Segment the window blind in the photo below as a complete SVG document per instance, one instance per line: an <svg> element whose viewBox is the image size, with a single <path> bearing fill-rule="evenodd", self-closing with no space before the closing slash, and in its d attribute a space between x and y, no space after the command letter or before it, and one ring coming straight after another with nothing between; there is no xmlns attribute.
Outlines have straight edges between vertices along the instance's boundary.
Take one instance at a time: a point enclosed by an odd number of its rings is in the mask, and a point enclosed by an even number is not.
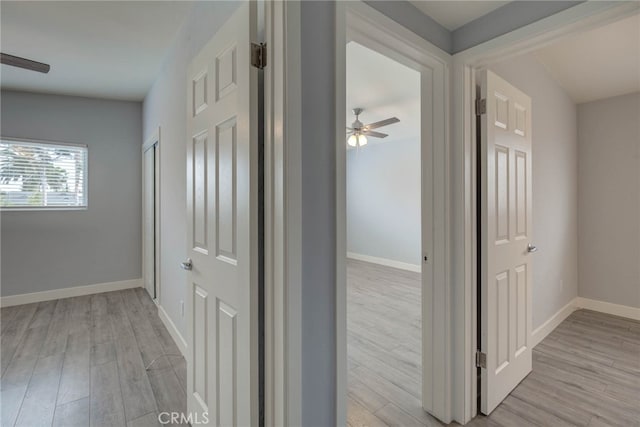
<svg viewBox="0 0 640 427"><path fill-rule="evenodd" d="M87 145L82 145L14 140L8 140L3 138L0 142L0 207L4 209L16 208L21 209L63 209L87 207Z"/></svg>

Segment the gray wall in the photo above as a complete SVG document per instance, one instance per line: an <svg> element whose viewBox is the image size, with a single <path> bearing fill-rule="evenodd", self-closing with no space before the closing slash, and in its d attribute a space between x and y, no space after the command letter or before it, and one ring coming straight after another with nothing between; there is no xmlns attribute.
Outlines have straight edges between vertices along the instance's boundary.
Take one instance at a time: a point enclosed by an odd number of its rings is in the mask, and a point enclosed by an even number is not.
<svg viewBox="0 0 640 427"><path fill-rule="evenodd" d="M88 209L76 211L3 211L1 215L2 254L1 265L1 296L7 296L77 286L141 278L141 103L3 91L1 102L1 136L88 144Z"/></svg>
<svg viewBox="0 0 640 427"><path fill-rule="evenodd" d="M350 149L347 153L347 251L351 252L421 266L421 184L420 143L419 139L400 141L387 138L382 142L371 142L363 150Z"/></svg>
<svg viewBox="0 0 640 427"><path fill-rule="evenodd" d="M452 33L446 28L421 11L415 6L408 1L400 0L374 0L376 1L364 0L365 3L407 28L424 39L429 41L446 52L451 53L452 49Z"/></svg>
<svg viewBox="0 0 640 427"><path fill-rule="evenodd" d="M422 12L410 2L402 0L380 0L370 1L364 0L367 4L404 26L426 40L448 53L454 54L475 46L519 28L550 16L583 2L558 0L550 1L513 1L452 31L450 31Z"/></svg>
<svg viewBox="0 0 640 427"><path fill-rule="evenodd" d="M532 0L534 1L513 1L497 9L466 24L451 33L451 48L450 53L457 53L510 32L579 4L584 1L563 1L559 0L547 1Z"/></svg>
<svg viewBox="0 0 640 427"><path fill-rule="evenodd" d="M525 55L488 67L532 98L533 222L532 242L540 249L533 257L533 328L538 327L578 295L577 258L577 211L577 109L574 103L533 55Z"/></svg>
<svg viewBox="0 0 640 427"><path fill-rule="evenodd" d="M640 93L636 93L583 104L578 106L579 172L578 176L579 202L579 296L587 298L640 308Z"/></svg>
<svg viewBox="0 0 640 427"><path fill-rule="evenodd" d="M336 407L336 257L335 128L336 124L335 111L336 102L335 93L335 3L322 1L302 1L301 6L301 39L302 105L302 232L302 370L302 425L312 427L335 425Z"/></svg>
<svg viewBox="0 0 640 427"><path fill-rule="evenodd" d="M160 231L161 235L160 268L161 304L182 335L186 338L186 325L181 313L181 303L186 297L186 275L178 266L187 256L186 171L186 143L187 67L194 56L198 53L236 9L239 3L218 1L214 2L195 2L166 56L161 69L143 104L143 128L144 140L150 137L157 128L161 127L160 159L161 210Z"/></svg>

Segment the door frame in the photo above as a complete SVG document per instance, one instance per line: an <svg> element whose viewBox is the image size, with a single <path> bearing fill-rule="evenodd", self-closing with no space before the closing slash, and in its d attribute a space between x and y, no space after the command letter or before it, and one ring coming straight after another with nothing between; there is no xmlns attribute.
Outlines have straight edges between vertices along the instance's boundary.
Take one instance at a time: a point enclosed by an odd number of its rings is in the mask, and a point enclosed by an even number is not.
<svg viewBox="0 0 640 427"><path fill-rule="evenodd" d="M347 417L347 374L346 209L346 143L344 130L346 113L346 43L354 41L421 72L421 98L422 114L427 125L421 125L422 214L422 362L423 370L422 405L425 410L446 423L451 422L451 385L452 367L451 302L449 280L449 114L449 82L451 66L451 56L363 2L337 2L336 7L336 178L336 307L337 425L345 425ZM430 86L423 85L428 79Z"/></svg>
<svg viewBox="0 0 640 427"><path fill-rule="evenodd" d="M160 273L160 266L159 259L161 239L160 228L161 218L160 199L161 195L160 186L161 173L160 169L161 165L160 156L160 127L158 127L143 144L141 151L142 157L141 162L142 170L141 179L143 196L142 209L142 282L143 288L145 281L145 259L144 255L146 250L145 243L145 205L144 200L145 178L144 174L145 166L145 152L155 145L154 164L155 183L154 196L155 213L154 235L156 251L154 255L155 269L155 298L152 299L156 305L160 305L161 298Z"/></svg>
<svg viewBox="0 0 640 427"><path fill-rule="evenodd" d="M301 333L302 313L301 258L302 236L302 190L301 157L302 147L301 110L301 9L299 1L264 0L265 39L269 56L264 71L264 316L264 406L265 426L298 426L302 424L302 338Z"/></svg>
<svg viewBox="0 0 640 427"><path fill-rule="evenodd" d="M636 13L640 10L638 2L585 2L454 55L453 59L452 144L452 212L458 213L453 216L452 269L454 288L454 324L462 326L455 335L454 347L463 351L455 351L453 365L460 368L463 374L455 378L454 390L464 391L464 395L454 401L459 403L453 409L453 418L460 423L466 423L477 415L477 399L479 395L476 378L477 318L477 215L478 210L476 168L477 153L475 108L476 90L476 72L497 61L538 49L561 38L583 32Z"/></svg>

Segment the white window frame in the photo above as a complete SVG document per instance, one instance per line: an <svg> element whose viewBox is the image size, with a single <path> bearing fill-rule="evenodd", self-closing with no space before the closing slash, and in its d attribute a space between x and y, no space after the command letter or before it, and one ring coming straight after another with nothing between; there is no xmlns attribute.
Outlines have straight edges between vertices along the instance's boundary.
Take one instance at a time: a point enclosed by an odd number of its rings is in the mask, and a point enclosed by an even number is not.
<svg viewBox="0 0 640 427"><path fill-rule="evenodd" d="M86 152L86 156L83 168L84 205L80 206L35 206L31 207L25 206L18 206L14 207L10 206L0 206L0 211L5 212L43 211L83 211L88 210L89 202L89 185L88 174L89 152L89 148L87 144L64 142L60 141L44 140L24 138L10 137L0 136L0 141L5 142L9 142L31 144L65 146L85 148Z"/></svg>

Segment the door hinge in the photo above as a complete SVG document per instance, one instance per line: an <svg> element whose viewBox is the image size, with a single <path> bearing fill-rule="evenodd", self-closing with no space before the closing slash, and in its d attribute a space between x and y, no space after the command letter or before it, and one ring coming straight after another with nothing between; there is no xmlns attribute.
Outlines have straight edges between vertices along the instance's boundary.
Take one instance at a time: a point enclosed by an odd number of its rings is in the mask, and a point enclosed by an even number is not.
<svg viewBox="0 0 640 427"><path fill-rule="evenodd" d="M476 367L482 368L486 369L486 354L478 350L476 353Z"/></svg>
<svg viewBox="0 0 640 427"><path fill-rule="evenodd" d="M264 69L267 64L267 48L266 43L255 43L251 42L251 65L259 69Z"/></svg>
<svg viewBox="0 0 640 427"><path fill-rule="evenodd" d="M476 115L479 116L485 114L486 114L486 99L476 99L475 104Z"/></svg>

